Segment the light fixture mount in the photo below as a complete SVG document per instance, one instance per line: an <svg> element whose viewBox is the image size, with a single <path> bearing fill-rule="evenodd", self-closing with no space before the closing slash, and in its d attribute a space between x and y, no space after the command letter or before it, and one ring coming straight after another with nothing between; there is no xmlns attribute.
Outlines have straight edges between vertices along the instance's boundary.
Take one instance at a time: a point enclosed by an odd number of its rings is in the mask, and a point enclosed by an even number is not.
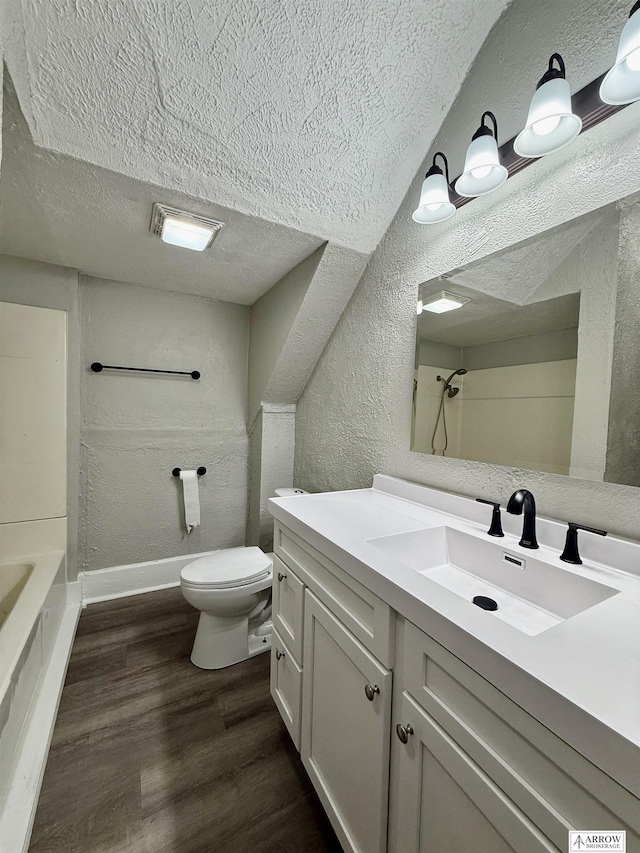
<svg viewBox="0 0 640 853"><path fill-rule="evenodd" d="M562 57L559 53L553 53L549 60L548 68L544 75L540 79L536 85L536 89L541 88L545 83L558 78L566 79L566 70L564 61ZM560 68L553 68L554 59L558 64Z"/></svg>
<svg viewBox="0 0 640 853"><path fill-rule="evenodd" d="M158 203L153 203L150 231L160 237L166 242L176 245L201 251L210 247L223 227L224 223L214 219L182 210ZM186 242L173 239L167 237L167 227L173 224L178 230L183 230L187 235L191 234L197 236L197 245L192 245L193 241Z"/></svg>
<svg viewBox="0 0 640 853"><path fill-rule="evenodd" d="M472 142L483 136L492 136L497 141L498 136L497 121L495 114L490 111L485 111L482 115L480 125L472 137ZM488 117L492 122L494 127L493 132L485 123L485 117Z"/></svg>

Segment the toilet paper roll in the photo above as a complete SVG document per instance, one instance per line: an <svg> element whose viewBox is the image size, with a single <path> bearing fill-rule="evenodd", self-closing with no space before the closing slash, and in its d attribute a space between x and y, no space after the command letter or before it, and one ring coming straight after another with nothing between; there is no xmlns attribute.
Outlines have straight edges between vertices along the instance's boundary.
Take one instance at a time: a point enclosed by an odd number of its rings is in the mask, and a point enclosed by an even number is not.
<svg viewBox="0 0 640 853"><path fill-rule="evenodd" d="M180 478L182 482L185 517L185 521L188 534L196 527L200 525L200 510L199 493L198 476L196 470L180 470Z"/></svg>

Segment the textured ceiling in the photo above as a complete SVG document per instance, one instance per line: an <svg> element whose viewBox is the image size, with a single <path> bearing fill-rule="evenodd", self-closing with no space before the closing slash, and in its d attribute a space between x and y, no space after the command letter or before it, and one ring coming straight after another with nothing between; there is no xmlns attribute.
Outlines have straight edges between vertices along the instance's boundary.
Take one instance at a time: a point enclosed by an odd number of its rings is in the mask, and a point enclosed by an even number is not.
<svg viewBox="0 0 640 853"><path fill-rule="evenodd" d="M22 48L14 38L7 48L7 60L36 144L133 177L305 231L363 252L371 252L389 224L484 39L509 0L295 0L262 0L155 2L148 0L22 0Z"/></svg>
<svg viewBox="0 0 640 853"><path fill-rule="evenodd" d="M530 238L461 268L452 271L436 281L420 287L420 291L425 293L444 288L457 293L460 287L472 289L520 305L534 301L536 293L560 265L598 224L603 215L602 211L596 211Z"/></svg>
<svg viewBox="0 0 640 853"><path fill-rule="evenodd" d="M0 185L0 252L75 268L88 275L251 305L288 271L315 250L323 242L318 238L256 217L252 217L115 173L33 145L11 88L6 85L3 129L4 145ZM226 223L210 250L200 253L167 245L148 231L153 201L213 217Z"/></svg>
<svg viewBox="0 0 640 853"><path fill-rule="evenodd" d="M594 229L598 228L606 213L599 210L535 236L419 286L418 297L424 300L443 289L470 300L462 309L438 315L428 312L419 315L417 323L417 338L461 346L467 346L578 326L580 295L568 294L555 298L537 297L543 286L569 255L580 250L582 243Z"/></svg>
<svg viewBox="0 0 640 853"><path fill-rule="evenodd" d="M463 309L442 315L425 312L420 316L418 324L418 340L427 340L445 343L458 347L465 347L559 330L578 327L580 299L580 294L569 294L524 306L516 305L481 294L475 293L471 298L473 303L466 304Z"/></svg>

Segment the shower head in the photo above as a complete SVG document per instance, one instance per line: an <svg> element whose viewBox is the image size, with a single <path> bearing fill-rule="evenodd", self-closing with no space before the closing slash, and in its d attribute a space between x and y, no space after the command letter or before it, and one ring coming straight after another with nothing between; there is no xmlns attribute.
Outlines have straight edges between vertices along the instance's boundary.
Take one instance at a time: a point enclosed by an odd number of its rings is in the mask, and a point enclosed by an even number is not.
<svg viewBox="0 0 640 853"><path fill-rule="evenodd" d="M445 387L448 386L452 379L455 375L464 375L468 372L467 369L463 368L459 368L450 374L450 376L445 381Z"/></svg>
<svg viewBox="0 0 640 853"><path fill-rule="evenodd" d="M448 390L448 397L451 398L455 397L459 392L461 390L457 387L450 387Z"/></svg>

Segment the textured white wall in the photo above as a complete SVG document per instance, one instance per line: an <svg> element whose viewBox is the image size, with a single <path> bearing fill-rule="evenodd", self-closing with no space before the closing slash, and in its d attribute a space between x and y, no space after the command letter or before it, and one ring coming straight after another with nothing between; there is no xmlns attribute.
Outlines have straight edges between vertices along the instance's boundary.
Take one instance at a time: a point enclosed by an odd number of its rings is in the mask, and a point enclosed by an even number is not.
<svg viewBox="0 0 640 853"><path fill-rule="evenodd" d="M2 162L3 134L3 107L4 75L4 53L2 44L0 40L0 174L1 176ZM1 12L0 15L0 28L2 24Z"/></svg>
<svg viewBox="0 0 640 853"><path fill-rule="evenodd" d="M256 416L273 370L277 362L324 251L324 247L321 247L292 269L265 294L251 306L250 317L249 371L248 382L248 419L250 424Z"/></svg>
<svg viewBox="0 0 640 853"><path fill-rule="evenodd" d="M268 499L274 496L276 488L293 486L294 449L295 445L295 404L285 405L263 404L250 429L249 480L247 531L246 541L248 545L259 545L264 551L271 551L273 547L273 520L268 510Z"/></svg>
<svg viewBox="0 0 640 853"><path fill-rule="evenodd" d="M416 289L418 283L492 253L633 192L640 186L640 106L636 103L578 139L572 146L516 175L498 192L465 206L450 222L427 229L411 222L423 174L421 169L373 257L358 289L334 333L297 407L295 480L303 488L321 490L370 486L373 474L379 471L460 493L505 501L514 489L524 485L536 493L540 514L602 526L625 536L640 537L640 489L413 453L409 451L414 355ZM592 3L573 1L560 4L546 0L535 4L517 3L510 7L490 35L434 145L452 155L454 167L462 162L466 142L477 125L481 109L494 108L505 129L500 139L512 136L525 116L531 92L552 51L561 48L574 86L582 85L606 68L615 52L617 36L628 12L627 4L598 4L597 16ZM600 33L598 40L592 36L596 16Z"/></svg>
<svg viewBox="0 0 640 853"><path fill-rule="evenodd" d="M81 397L82 405L82 464L79 549L82 568L93 569L244 544L247 484L246 386L248 339L248 309L243 306L83 277L80 292L82 351ZM174 466L188 469L205 465L208 474L200 478L201 526L188 535L185 530L179 480L170 475ZM114 372L92 373L88 366L94 361L117 365L202 371L202 379Z"/></svg>
<svg viewBox="0 0 640 853"><path fill-rule="evenodd" d="M615 429L610 429L605 480L640 485L640 372L640 203L637 196L635 203L623 207L620 217L619 236L618 280L610 414L610 419L615 420Z"/></svg>
<svg viewBox="0 0 640 853"><path fill-rule="evenodd" d="M616 306L616 297L618 274L618 205L612 205L599 219L596 225L569 256L556 269L538 292L538 298L543 299L567 293L580 292L580 313L575 391L575 406L571 447L571 475L585 479L602 480L605 472Z"/></svg>

